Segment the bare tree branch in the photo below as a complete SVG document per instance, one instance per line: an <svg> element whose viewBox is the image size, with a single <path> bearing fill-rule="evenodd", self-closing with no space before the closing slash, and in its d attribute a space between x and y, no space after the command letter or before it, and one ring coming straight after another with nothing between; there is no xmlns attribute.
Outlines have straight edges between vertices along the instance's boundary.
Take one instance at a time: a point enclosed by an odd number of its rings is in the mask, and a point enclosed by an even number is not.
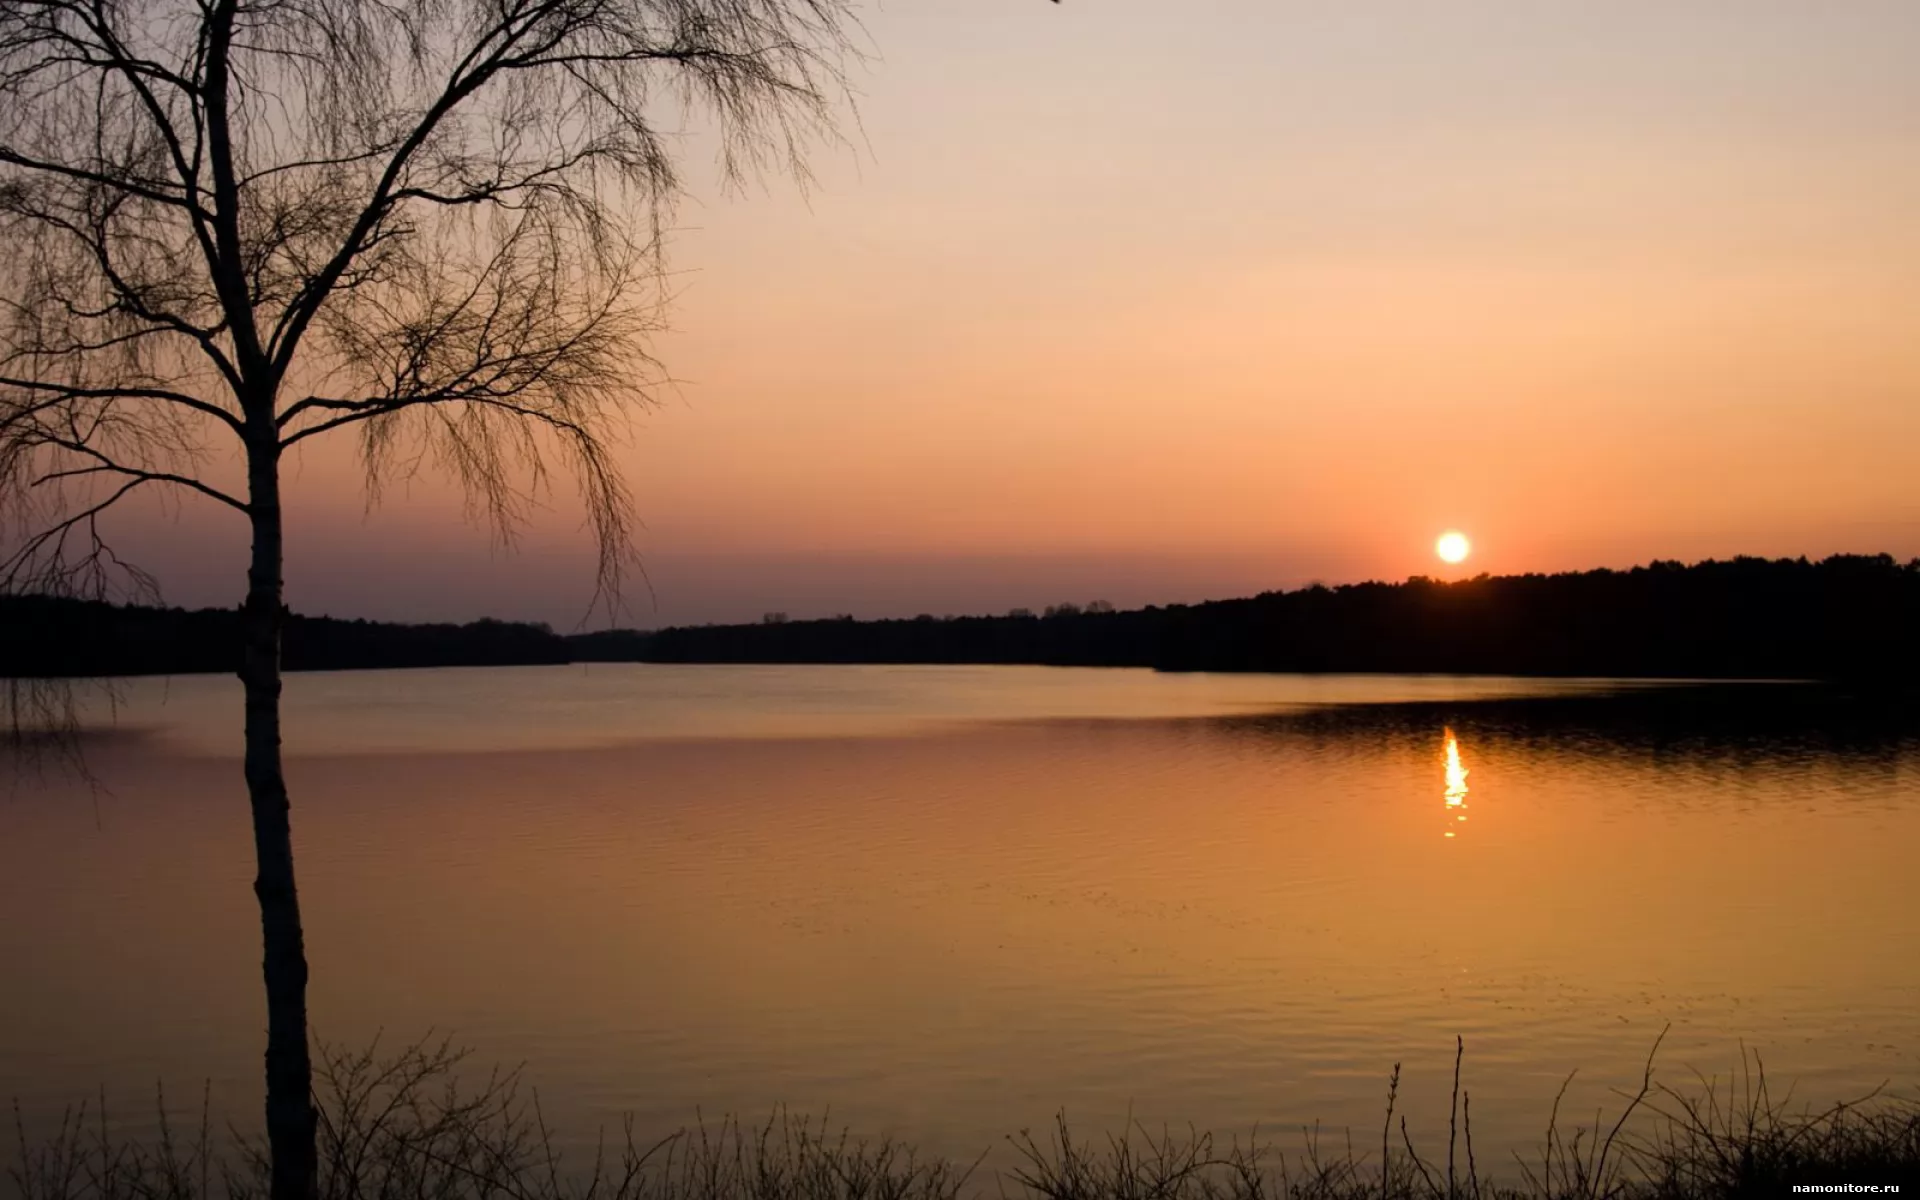
<svg viewBox="0 0 1920 1200"><path fill-rule="evenodd" d="M104 399L153 400L177 405L225 423L237 433L242 432L241 422L228 411L196 397L162 388L131 386L91 387L60 384L39 380L14 378L0 375L0 388L15 388L25 392L50 394L52 399L44 401L44 405L56 405L65 401L84 399ZM30 415L29 410L22 408L22 415Z"/></svg>
<svg viewBox="0 0 1920 1200"><path fill-rule="evenodd" d="M245 514L250 510L246 503L219 489L191 477L167 472L151 472L110 463L103 463L97 466L54 471L33 480L32 487L65 479L80 478L101 474L111 474L126 477L136 482L160 482L174 484L200 493Z"/></svg>
<svg viewBox="0 0 1920 1200"><path fill-rule="evenodd" d="M112 176L61 163L36 160L6 147L0 147L0 162L29 171L45 173L95 187L110 189L159 204L175 207L205 215L186 195L169 193L167 181L148 181L130 177L116 178Z"/></svg>

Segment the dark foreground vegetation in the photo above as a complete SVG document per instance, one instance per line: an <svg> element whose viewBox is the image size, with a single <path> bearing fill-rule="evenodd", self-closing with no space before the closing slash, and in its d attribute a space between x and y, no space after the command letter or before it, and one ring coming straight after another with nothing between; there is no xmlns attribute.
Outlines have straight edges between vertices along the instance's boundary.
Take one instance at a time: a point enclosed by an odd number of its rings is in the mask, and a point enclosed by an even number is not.
<svg viewBox="0 0 1920 1200"><path fill-rule="evenodd" d="M289 670L581 662L780 663L952 663L1123 666L1213 671L1504 673L1538 675L1906 680L1920 673L1920 559L1905 564L1880 556L1837 556L1818 562L1748 558L1574 573L1318 586L1233 600L1117 611L1103 604L1053 606L1041 614L878 620L786 620L774 614L761 623L559 635L545 626L485 620L464 625L403 625L291 616L283 640ZM0 676L119 675L236 670L240 644L237 612L134 607L17 596L0 598Z"/></svg>
<svg viewBox="0 0 1920 1200"><path fill-rule="evenodd" d="M1075 1137L1064 1114L1041 1136L1025 1130L1008 1138L1013 1164L997 1172L969 1162L922 1158L901 1143L860 1141L784 1111L753 1127L728 1118L643 1145L631 1130L587 1163L561 1162L536 1104L521 1099L515 1077L495 1075L464 1091L456 1076L460 1054L417 1045L390 1057L322 1051L315 1074L321 1116L319 1200L958 1200L979 1195L1044 1200L1647 1200L1792 1196L1796 1185L1835 1190L1920 1181L1920 1101L1876 1096L1819 1110L1792 1106L1770 1090L1756 1054L1743 1061L1731 1081L1701 1079L1681 1090L1654 1084L1651 1059L1641 1085L1590 1126L1563 1127L1558 1100L1543 1117L1544 1138L1536 1152L1490 1163L1473 1144L1471 1095L1456 1070L1446 1147L1416 1148L1397 1109L1398 1066L1386 1084L1386 1117L1376 1135L1301 1130L1295 1151L1265 1141L1221 1143L1206 1133L1132 1128L1094 1142ZM160 1135L148 1144L115 1138L97 1110L70 1113L52 1139L31 1143L17 1118L17 1157L9 1173L20 1200L252 1200L268 1191L264 1146L236 1134L220 1149L205 1117L186 1137L165 1122L163 1105Z"/></svg>

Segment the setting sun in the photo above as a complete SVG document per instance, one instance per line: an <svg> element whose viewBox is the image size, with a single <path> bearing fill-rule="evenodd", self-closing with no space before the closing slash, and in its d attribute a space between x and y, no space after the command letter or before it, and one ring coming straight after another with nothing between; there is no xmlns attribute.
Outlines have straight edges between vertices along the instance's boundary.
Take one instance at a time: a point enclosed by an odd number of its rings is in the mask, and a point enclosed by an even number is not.
<svg viewBox="0 0 1920 1200"><path fill-rule="evenodd" d="M1461 563L1469 556L1471 544L1465 535L1457 531L1449 531L1442 534L1437 541L1435 547L1437 555L1444 561L1451 564Z"/></svg>

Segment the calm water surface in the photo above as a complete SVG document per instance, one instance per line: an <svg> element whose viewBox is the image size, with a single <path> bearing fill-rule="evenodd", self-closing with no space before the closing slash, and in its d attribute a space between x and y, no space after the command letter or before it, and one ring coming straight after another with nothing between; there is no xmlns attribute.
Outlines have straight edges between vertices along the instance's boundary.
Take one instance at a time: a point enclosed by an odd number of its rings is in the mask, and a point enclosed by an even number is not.
<svg viewBox="0 0 1920 1200"><path fill-rule="evenodd" d="M1728 1073L1745 1043L1814 1102L1920 1084L1920 745L1909 727L1734 715L1661 689L1503 679L1189 676L1027 668L600 666L294 675L287 684L288 762L318 1037L350 1045L449 1033L484 1065L522 1063L567 1146L631 1111L643 1136L726 1110L761 1116L776 1103L967 1157L1063 1108L1088 1133L1137 1119L1280 1136L1313 1121L1377 1138L1388 1070L1399 1061L1412 1131L1444 1134L1454 1036L1465 1036L1476 1140L1489 1154L1534 1144L1560 1081L1579 1068L1569 1102L1586 1111L1630 1083L1663 1027L1660 1079ZM235 681L200 676L125 684L115 729L88 750L101 791L61 778L24 779L0 803L0 1098L18 1097L31 1126L105 1087L115 1122L141 1130L157 1081L186 1110L208 1083L217 1115L254 1121L264 1022Z"/></svg>

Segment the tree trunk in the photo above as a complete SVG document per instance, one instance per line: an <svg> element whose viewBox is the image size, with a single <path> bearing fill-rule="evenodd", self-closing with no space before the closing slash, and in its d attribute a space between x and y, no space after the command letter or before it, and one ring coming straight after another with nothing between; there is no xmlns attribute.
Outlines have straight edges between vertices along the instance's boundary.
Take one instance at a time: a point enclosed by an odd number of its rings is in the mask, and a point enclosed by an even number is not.
<svg viewBox="0 0 1920 1200"><path fill-rule="evenodd" d="M280 709L281 680L280 643L283 621L282 536L277 439L262 438L248 448L252 542L248 593L243 611L244 649L241 671L245 695L245 775L250 796L257 862L255 890L261 909L268 1022L265 1117L271 1160L271 1200L312 1200L317 1185L316 1114L313 1102L306 1010L307 963L294 874L288 800L281 762Z"/></svg>

